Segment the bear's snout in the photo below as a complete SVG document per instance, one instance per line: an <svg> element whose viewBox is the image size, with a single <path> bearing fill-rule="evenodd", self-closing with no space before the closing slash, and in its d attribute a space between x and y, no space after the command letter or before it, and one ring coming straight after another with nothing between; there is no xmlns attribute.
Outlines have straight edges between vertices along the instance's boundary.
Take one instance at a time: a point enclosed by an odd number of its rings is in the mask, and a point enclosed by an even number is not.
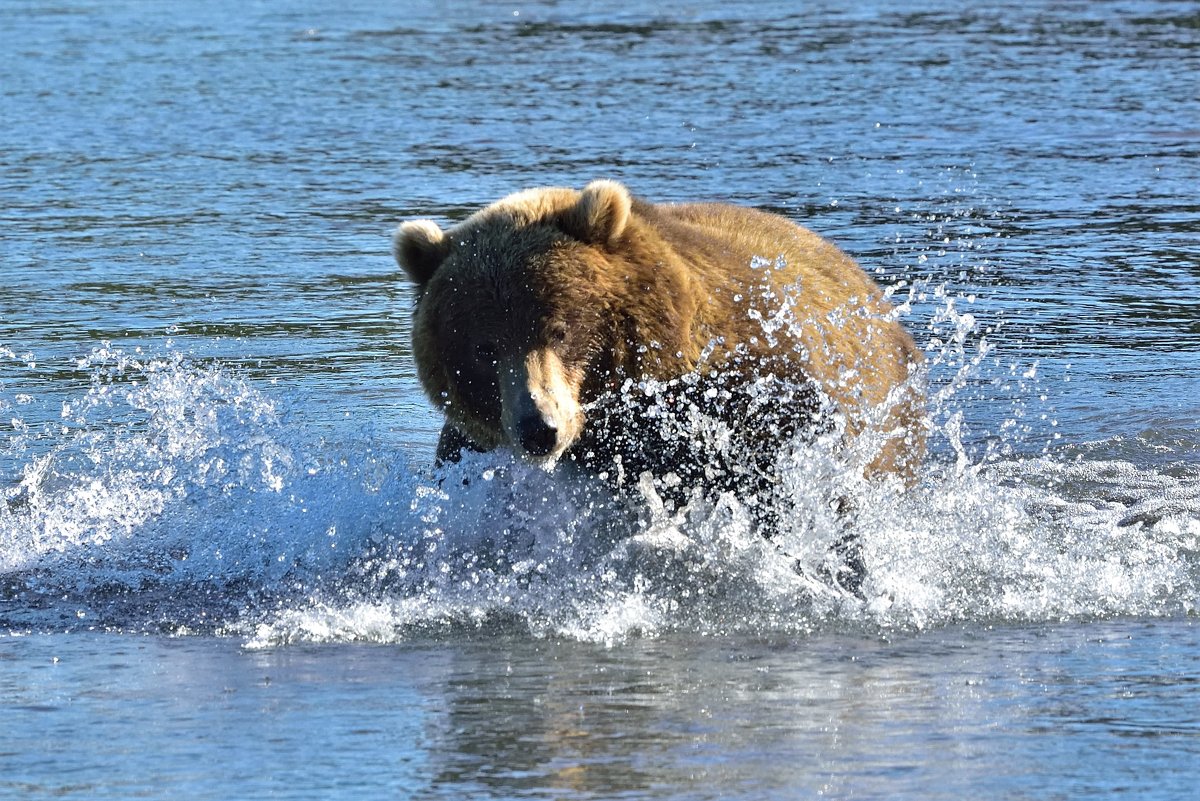
<svg viewBox="0 0 1200 801"><path fill-rule="evenodd" d="M576 389L568 380L560 359L550 349L535 349L520 356L500 359L501 406L502 427L509 443L527 457L538 460L554 461L574 442L582 427L582 411L576 398Z"/></svg>
<svg viewBox="0 0 1200 801"><path fill-rule="evenodd" d="M558 440L558 427L539 413L533 413L524 416L518 420L517 431L520 447L529 455L535 457L544 457L555 451Z"/></svg>

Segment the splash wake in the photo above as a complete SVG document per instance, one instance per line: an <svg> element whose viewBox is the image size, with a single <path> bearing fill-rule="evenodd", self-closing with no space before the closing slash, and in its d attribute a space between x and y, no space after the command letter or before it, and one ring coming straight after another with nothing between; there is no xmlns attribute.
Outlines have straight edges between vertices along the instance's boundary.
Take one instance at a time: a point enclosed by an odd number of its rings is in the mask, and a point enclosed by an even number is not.
<svg viewBox="0 0 1200 801"><path fill-rule="evenodd" d="M961 413L944 412L934 433L943 445L915 490L858 484L854 524L869 568L861 599L813 577L845 524L829 505L829 485L854 481L822 442L801 444L780 457L789 513L772 541L757 535L751 512L730 494L671 504L648 483L621 499L586 479L552 475L497 454L473 456L439 476L366 432L339 450L289 425L277 398L218 366L192 364L178 355L146 360L102 347L83 365L92 375L90 388L64 403L61 424L36 433L15 424L5 454L16 467L0 505L0 628L17 631L90 628L234 634L259 647L297 641L384 641L481 629L604 641L676 631L721 634L918 628L956 622L1193 614L1200 600L1200 468L1179 464L1153 466L1053 451L1022 455L1009 448L972 461L961 443Z"/></svg>

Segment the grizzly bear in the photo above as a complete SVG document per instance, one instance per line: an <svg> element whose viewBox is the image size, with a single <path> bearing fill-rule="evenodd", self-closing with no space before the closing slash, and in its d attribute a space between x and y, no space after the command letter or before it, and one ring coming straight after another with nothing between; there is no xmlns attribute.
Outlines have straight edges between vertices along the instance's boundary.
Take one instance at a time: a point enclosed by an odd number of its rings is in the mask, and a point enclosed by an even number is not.
<svg viewBox="0 0 1200 801"><path fill-rule="evenodd" d="M814 233L772 213L715 203L655 204L633 197L623 184L599 179L582 189L538 188L507 196L445 231L428 219L405 222L394 235L394 256L416 287L412 345L421 385L446 418L437 450L438 462L456 461L464 450L488 451L502 446L543 465L571 461L605 477L672 473L688 482L712 479L718 488L751 491L770 484L770 461L793 438L835 430L845 451L870 476L912 477L924 450L920 352L876 284L843 252ZM688 431L713 422L727 432L716 459L711 449L693 450Z"/></svg>

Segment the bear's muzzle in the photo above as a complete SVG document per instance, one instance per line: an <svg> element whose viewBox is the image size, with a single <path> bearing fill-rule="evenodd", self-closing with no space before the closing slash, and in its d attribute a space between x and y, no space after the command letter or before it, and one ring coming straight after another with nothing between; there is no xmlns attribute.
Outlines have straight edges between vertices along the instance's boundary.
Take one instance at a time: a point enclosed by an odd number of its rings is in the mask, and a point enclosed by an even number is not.
<svg viewBox="0 0 1200 801"><path fill-rule="evenodd" d="M577 389L570 380L558 355L550 348L536 348L520 357L500 360L501 422L506 439L523 456L540 461L554 461L573 444L583 429L583 413L577 398Z"/></svg>

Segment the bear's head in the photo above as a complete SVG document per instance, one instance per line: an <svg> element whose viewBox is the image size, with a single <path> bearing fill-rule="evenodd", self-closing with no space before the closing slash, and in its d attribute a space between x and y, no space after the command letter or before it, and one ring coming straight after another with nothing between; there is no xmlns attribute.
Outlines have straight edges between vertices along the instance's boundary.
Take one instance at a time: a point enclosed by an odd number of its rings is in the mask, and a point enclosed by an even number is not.
<svg viewBox="0 0 1200 801"><path fill-rule="evenodd" d="M413 324L413 349L421 384L455 427L486 450L506 444L530 460L553 462L577 441L584 428L586 406L613 380L623 346L622 314L636 282L623 252L630 222L632 200L625 186L611 181L595 181L581 191L548 187L515 194L487 207L446 231L427 219L401 224L394 237L394 257L418 289Z"/></svg>

